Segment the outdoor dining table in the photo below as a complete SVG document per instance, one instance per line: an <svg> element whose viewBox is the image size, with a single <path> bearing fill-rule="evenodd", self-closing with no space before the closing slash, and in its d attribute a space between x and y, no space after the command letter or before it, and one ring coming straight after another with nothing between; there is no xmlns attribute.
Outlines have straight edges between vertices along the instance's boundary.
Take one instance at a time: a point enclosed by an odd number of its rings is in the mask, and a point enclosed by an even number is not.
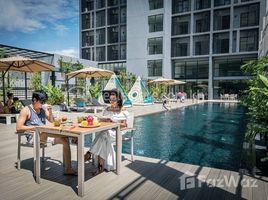
<svg viewBox="0 0 268 200"><path fill-rule="evenodd" d="M122 136L120 132L120 124L111 122L101 122L100 127L90 128L79 127L77 123L73 126L64 126L56 127L52 124L41 126L36 127L36 131L34 135L34 165L35 163L34 170L34 174L38 185L41 181L40 174L40 133L44 132L52 135L72 137L77 137L78 139L77 149L78 153L77 159L78 161L78 195L82 197L84 194L84 139L85 135L107 130L112 129L116 129L116 172L119 176L120 172L121 157L122 143Z"/></svg>

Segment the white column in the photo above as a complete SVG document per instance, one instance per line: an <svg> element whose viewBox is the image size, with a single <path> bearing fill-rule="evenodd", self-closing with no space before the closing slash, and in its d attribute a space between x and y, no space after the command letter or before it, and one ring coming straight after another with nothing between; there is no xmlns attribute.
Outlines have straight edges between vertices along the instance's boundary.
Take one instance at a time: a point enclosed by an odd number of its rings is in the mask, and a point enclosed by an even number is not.
<svg viewBox="0 0 268 200"><path fill-rule="evenodd" d="M231 0L230 15L230 25L229 40L229 53L232 53L233 39L233 25L234 13L233 0Z"/></svg>
<svg viewBox="0 0 268 200"><path fill-rule="evenodd" d="M210 35L209 52L209 66L208 83L208 98L209 100L213 99L213 61L212 57L213 51L213 26L214 18L213 14L214 1L211 1L211 5L210 22Z"/></svg>
<svg viewBox="0 0 268 200"><path fill-rule="evenodd" d="M189 47L190 45L190 51L189 55L190 57L194 55L193 54L194 50L193 51L194 46L193 41L194 25L194 13L193 15L194 7L194 0L191 0L191 18L189 19L191 19L190 23L191 21L190 28L191 26L190 31L190 42Z"/></svg>

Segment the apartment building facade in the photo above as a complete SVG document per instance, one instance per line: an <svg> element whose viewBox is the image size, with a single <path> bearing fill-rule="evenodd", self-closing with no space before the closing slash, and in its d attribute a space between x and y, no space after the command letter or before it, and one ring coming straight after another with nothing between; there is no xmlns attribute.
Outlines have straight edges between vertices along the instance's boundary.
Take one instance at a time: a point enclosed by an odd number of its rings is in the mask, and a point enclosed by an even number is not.
<svg viewBox="0 0 268 200"><path fill-rule="evenodd" d="M100 67L116 71L125 69L129 72L151 79L162 76L186 81L185 86L179 86L191 96L193 92L201 91L207 94L208 99L219 98L221 93L237 93L245 87L245 79L249 78L240 69L241 64L258 56L260 34L262 27L262 19L265 13L266 0L80 0L81 33L80 46L82 58L98 61Z"/></svg>

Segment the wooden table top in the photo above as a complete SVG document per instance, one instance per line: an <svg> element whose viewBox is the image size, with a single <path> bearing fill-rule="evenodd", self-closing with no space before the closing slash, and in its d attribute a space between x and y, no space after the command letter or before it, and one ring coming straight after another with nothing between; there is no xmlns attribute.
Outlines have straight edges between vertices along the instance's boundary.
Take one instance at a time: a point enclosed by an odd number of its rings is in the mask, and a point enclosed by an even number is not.
<svg viewBox="0 0 268 200"><path fill-rule="evenodd" d="M42 130L42 131L46 130L47 131L51 130L52 131L66 132L77 134L81 134L90 132L94 133L95 132L99 132L103 130L106 130L118 127L119 125L119 123L109 122L100 122L100 126L96 127L88 128L90 127L81 127L76 123L72 125L74 126L68 126L62 125L58 127L54 126L53 123L46 125L42 126L38 126L37 128Z"/></svg>

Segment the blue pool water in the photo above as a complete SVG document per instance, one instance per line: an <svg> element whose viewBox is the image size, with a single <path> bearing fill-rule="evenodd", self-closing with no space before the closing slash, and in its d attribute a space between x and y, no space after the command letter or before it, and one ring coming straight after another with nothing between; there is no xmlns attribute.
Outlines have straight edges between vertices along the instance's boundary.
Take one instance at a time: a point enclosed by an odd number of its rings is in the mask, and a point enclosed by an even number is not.
<svg viewBox="0 0 268 200"><path fill-rule="evenodd" d="M238 170L240 162L242 147L246 126L245 111L243 107L235 103L206 103L178 109L173 111L165 112L139 117L135 119L135 126L136 130L134 138L134 151L136 155L144 156L199 165L231 170ZM123 152L130 153L130 142L123 142Z"/></svg>

